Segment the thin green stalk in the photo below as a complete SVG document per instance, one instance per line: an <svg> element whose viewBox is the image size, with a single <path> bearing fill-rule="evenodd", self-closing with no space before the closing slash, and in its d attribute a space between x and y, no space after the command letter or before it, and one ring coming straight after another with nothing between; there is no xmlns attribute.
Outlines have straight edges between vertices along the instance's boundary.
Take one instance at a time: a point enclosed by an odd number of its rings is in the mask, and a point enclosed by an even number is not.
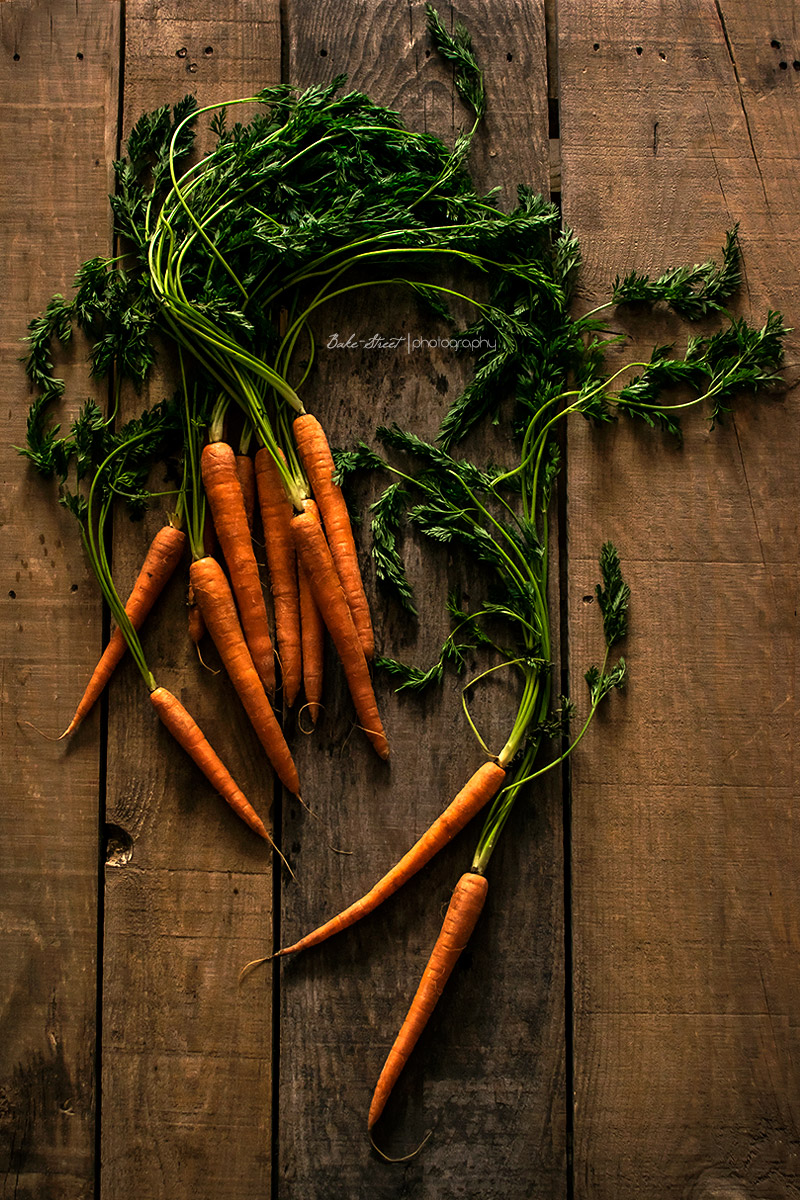
<svg viewBox="0 0 800 1200"><path fill-rule="evenodd" d="M95 474L88 494L86 515L81 527L82 539L91 565L112 615L149 690L154 690L156 686L154 678L148 667L141 643L125 610L124 604L116 591L105 548L104 526L110 502L110 497L102 501L95 531L93 517L96 488L106 469L115 456L145 438L145 433L129 442L117 447L107 455Z"/></svg>
<svg viewBox="0 0 800 1200"><path fill-rule="evenodd" d="M578 734L563 753L536 771L531 770L539 749L541 739L537 738L526 751L512 782L499 793L488 816L477 847L472 869L478 873L484 873L499 836L521 788L545 774L568 758L581 742L589 727L602 697L592 702L587 716ZM602 677L607 667L610 648L607 646L600 672ZM547 704L543 706L542 717L546 713L549 702L549 694Z"/></svg>

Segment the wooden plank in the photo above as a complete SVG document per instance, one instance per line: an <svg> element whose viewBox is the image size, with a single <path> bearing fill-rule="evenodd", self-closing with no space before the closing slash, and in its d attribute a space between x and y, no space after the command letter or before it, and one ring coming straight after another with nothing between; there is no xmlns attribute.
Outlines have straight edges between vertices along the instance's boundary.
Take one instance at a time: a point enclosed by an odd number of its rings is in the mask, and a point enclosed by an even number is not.
<svg viewBox="0 0 800 1200"><path fill-rule="evenodd" d="M268 1194L270 1173L272 1016L269 997L242 996L236 978L252 947L269 935L272 905L271 850L238 821L155 719L137 672L129 664L110 699L107 814L115 829L115 848L106 870L103 1016L104 1024L102 1189L109 1200L129 1194L132 1178L140 1195L167 1200L224 1196L229 1200ZM260 0L187 6L140 1L126 6L123 125L127 131L140 113L193 92L201 105L248 94L279 78L278 4ZM186 635L185 572L179 572L147 626L144 645L157 679L183 699L260 813L268 819L274 791L273 775L229 685L199 664ZM133 578L147 541L164 517L153 511L141 529L121 519L115 527L115 567L120 580ZM149 392L153 401L175 386L166 357ZM142 405L142 398L128 397L129 412ZM206 651L210 667L218 667L212 646ZM203 118L198 135L203 141L208 119Z"/></svg>
<svg viewBox="0 0 800 1200"><path fill-rule="evenodd" d="M797 416L793 393L780 400L745 398L724 426L711 433L700 413L687 415L682 450L641 429L574 427L569 444L570 653L575 690L584 667L597 656L598 616L592 603L596 551L606 536L617 542L633 589L629 687L575 757L573 777L575 1016L575 1196L614 1200L726 1196L796 1197L798 1176L797 879L798 845L791 831L796 784ZM558 13L563 192L566 219L583 240L586 262L582 300L587 308L606 299L611 278L633 267L657 269L718 254L725 228L740 220L746 275L741 311L760 322L771 305L791 316L797 310L798 109L792 8L779 0L756 8L740 2L635 5L561 0ZM626 357L680 335L676 320L640 315L620 324L634 333ZM797 360L796 336L786 357Z"/></svg>
<svg viewBox="0 0 800 1200"><path fill-rule="evenodd" d="M0 154L4 168L0 220L5 266L0 306L2 395L0 554L3 575L2 690L3 803L0 812L3 994L0 1045L0 1196L72 1199L93 1195L94 1180L99 721L95 712L69 747L44 741L29 723L55 734L67 725L100 643L100 606L84 562L73 518L55 504L55 488L41 480L12 447L24 443L29 396L19 359L28 320L39 314L55 291L68 292L76 263L108 248L109 227L105 197L109 179L107 131L116 109L119 5L81 0L76 5L9 3L0 6L0 94L4 115L0 135ZM58 357L68 388L61 415L73 415L89 391L83 369L72 369L74 355Z"/></svg>
<svg viewBox="0 0 800 1200"><path fill-rule="evenodd" d="M379 1126L379 1143L390 1155L406 1153L434 1126L434 1135L421 1154L400 1168L383 1162L369 1148L365 1119L376 1078L418 981L455 881L469 863L479 828L470 829L378 913L336 940L282 966L277 1196L438 1197L453 1185L489 1197L528 1197L533 1180L548 1197L564 1195L562 909L560 802L557 792L543 789L521 807L492 863L489 902L469 947ZM284 944L360 894L404 852L483 758L464 722L457 685L424 700L397 700L384 676L377 675L377 693L392 748L391 765L382 765L357 729L337 666L329 656L324 718L298 754L305 795L318 821L292 803L283 812L283 841L298 872L298 884L283 887L280 932ZM350 85L399 110L410 126L435 132L449 141L466 116L452 96L451 80L428 46L423 6L367 2L350 5L346 22L335 4L293 4L286 25L289 82L302 86L347 71ZM461 376L454 357L376 351L325 353L326 333L435 336L440 330L395 292L350 304L320 321L318 371L304 402L323 419L335 446L373 438L376 425L396 420L432 437ZM483 185L502 184L507 204L518 180L546 188L548 175L544 25L539 6L508 5L501 17L476 4L458 5L486 68L490 103L487 131L479 137L471 165ZM358 538L381 651L421 663L431 661L448 629L442 602L456 575L430 547L410 551L410 566L423 618L413 629L375 591L366 518ZM491 744L499 744L510 715L506 682L496 679L477 703L476 718ZM356 498L363 514L374 494L366 482Z"/></svg>

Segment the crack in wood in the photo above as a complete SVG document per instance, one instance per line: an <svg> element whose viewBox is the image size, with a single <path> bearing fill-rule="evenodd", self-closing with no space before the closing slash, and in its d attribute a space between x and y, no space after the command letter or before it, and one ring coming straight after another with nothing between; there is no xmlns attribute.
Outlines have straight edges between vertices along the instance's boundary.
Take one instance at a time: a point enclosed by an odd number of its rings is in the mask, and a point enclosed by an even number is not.
<svg viewBox="0 0 800 1200"><path fill-rule="evenodd" d="M752 155L758 174L768 213L770 209L769 200L760 164L754 142L749 116L744 98L744 93L738 66L721 7L720 0L714 0L715 8L733 70L737 88L739 101L744 120Z"/></svg>

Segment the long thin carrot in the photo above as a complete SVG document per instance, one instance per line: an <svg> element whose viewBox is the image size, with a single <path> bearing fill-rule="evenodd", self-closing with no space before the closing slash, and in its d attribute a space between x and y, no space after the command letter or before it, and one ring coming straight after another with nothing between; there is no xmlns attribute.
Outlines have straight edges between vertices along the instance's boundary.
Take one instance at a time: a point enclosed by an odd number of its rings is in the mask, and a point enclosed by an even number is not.
<svg viewBox="0 0 800 1200"><path fill-rule="evenodd" d="M184 532L171 524L160 528L153 538L125 606L125 611L134 629L139 629L174 571L183 553L186 541ZM71 721L61 738L68 736L79 726L101 694L126 650L128 644L118 627L112 635L93 673Z"/></svg>
<svg viewBox="0 0 800 1200"><path fill-rule="evenodd" d="M451 898L442 927L409 1010L387 1058L376 1085L368 1115L368 1130L372 1129L382 1113L394 1086L411 1053L428 1021L450 975L460 955L466 946L478 920L487 896L488 883L485 877L468 871L459 880Z"/></svg>
<svg viewBox="0 0 800 1200"><path fill-rule="evenodd" d="M321 706L323 687L324 661L324 623L314 600L304 567L298 563L298 579L302 651L302 666L303 686L307 705L312 725L316 724Z"/></svg>
<svg viewBox="0 0 800 1200"><path fill-rule="evenodd" d="M366 658L319 519L304 505L304 512L292 516L291 527L299 561L305 570L314 599L333 641L341 661L359 720L365 732L380 756L386 760L389 755L389 748L378 710Z"/></svg>
<svg viewBox="0 0 800 1200"><path fill-rule="evenodd" d="M226 442L210 442L201 453L201 473L216 532L231 576L231 581L247 643L256 669L268 693L275 691L275 665L264 598L245 511L241 487L237 476L234 450Z"/></svg>
<svg viewBox="0 0 800 1200"><path fill-rule="evenodd" d="M263 823L230 774L194 720L178 699L164 687L159 686L150 692L150 699L161 721L180 745L186 751L219 793L237 814L259 835L274 846L274 842Z"/></svg>
<svg viewBox="0 0 800 1200"><path fill-rule="evenodd" d="M300 790L298 774L289 749L256 670L242 631L231 590L223 570L215 559L206 557L194 561L190 568L190 578L208 631L216 645L228 674L269 759L282 782L296 796Z"/></svg>
<svg viewBox="0 0 800 1200"><path fill-rule="evenodd" d="M255 455L255 478L260 506L275 618L275 628L285 702L291 708L300 689L302 677L302 660L300 610L296 557L291 531L292 506L286 495L281 479L270 452L262 447Z"/></svg>
<svg viewBox="0 0 800 1200"><path fill-rule="evenodd" d="M334 481L334 464L326 434L316 417L307 413L295 418L292 426L297 450L320 510L322 521L335 565L341 581L366 658L371 660L374 655L374 636L369 609L360 572L348 511L341 489Z"/></svg>
<svg viewBox="0 0 800 1200"><path fill-rule="evenodd" d="M402 858L363 896L325 923L295 943L280 950L273 957L282 957L314 946L352 925L373 911L403 885L460 832L498 791L506 778L506 770L492 762L487 762L478 768L465 786Z"/></svg>

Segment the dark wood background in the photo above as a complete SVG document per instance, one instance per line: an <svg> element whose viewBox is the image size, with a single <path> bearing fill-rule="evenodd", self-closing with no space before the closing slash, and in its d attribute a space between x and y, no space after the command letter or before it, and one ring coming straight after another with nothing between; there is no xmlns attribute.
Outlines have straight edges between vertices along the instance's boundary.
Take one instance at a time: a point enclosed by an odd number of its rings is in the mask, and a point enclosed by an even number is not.
<svg viewBox="0 0 800 1200"><path fill-rule="evenodd" d="M300 1200L469 1197L478 1200L782 1200L800 1196L798 837L796 832L797 394L748 400L714 433L700 413L689 416L682 449L640 428L570 429L564 497L558 514L560 663L577 693L597 647L596 554L604 538L618 543L633 590L629 691L614 701L575 755L569 779L555 779L523 799L492 866L486 913L379 1126L383 1149L400 1156L434 1130L418 1157L390 1166L369 1148L365 1117L375 1080L432 943L451 887L470 859L477 830L469 829L382 911L324 948L236 985L241 964L304 931L366 888L420 833L482 758L461 714L458 687L423 701L398 701L379 678L379 699L394 752L386 769L356 732L335 662L329 658L325 714L313 738L290 726L306 797L319 819L279 795L223 681L203 670L182 640L183 582L174 581L145 635L160 681L182 694L274 826L298 876L290 882L156 726L135 671L127 666L71 745L46 742L27 725L63 729L104 638L104 615L69 516L17 455L29 399L18 359L26 323L89 255L109 252L110 163L137 114L193 91L201 103L235 97L282 78L301 86L346 70L353 85L400 110L408 124L451 138L465 118L427 41L422 3L178 0L7 0L0 7L3 472L0 547L3 576L0 1071L0 1195L1 1199ZM747 267L740 311L759 321L772 306L796 324L800 252L800 33L790 0L507 1L491 6L459 4L487 72L490 112L471 159L476 177L511 201L518 181L558 195L585 252L579 306L602 304L615 274L718 254L727 227L739 220ZM357 357L322 353L309 400L341 445L394 418L432 434L459 378L451 357L363 352ZM427 662L446 626L440 602L451 568L422 550L411 559L426 619L410 631L374 592L366 531L359 538L382 650ZM341 312L342 332L413 333L421 316L369 303ZM512 701L498 681L476 705L488 739L503 740ZM130 581L149 529L124 523L116 530L115 573ZM638 316L624 353L670 338L669 319ZM63 364L75 405L90 391L79 352ZM798 337L791 338L786 377L797 378Z"/></svg>

